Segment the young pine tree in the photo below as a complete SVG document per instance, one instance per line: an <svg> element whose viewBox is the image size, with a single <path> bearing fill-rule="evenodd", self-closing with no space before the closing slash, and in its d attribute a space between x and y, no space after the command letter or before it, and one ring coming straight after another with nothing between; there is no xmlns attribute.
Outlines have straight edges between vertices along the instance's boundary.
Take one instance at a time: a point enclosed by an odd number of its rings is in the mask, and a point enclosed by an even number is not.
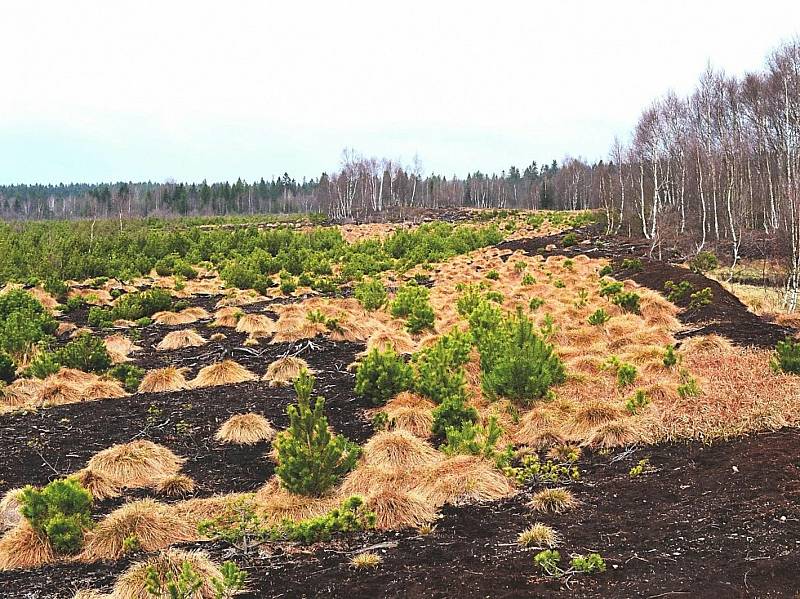
<svg viewBox="0 0 800 599"><path fill-rule="evenodd" d="M311 496L320 496L336 484L340 478L354 467L361 449L341 435L331 435L328 429L328 421L324 414L324 398L316 397L312 408L311 401L314 379L307 371L303 371L294 384L298 403L287 408L290 424L287 430L280 434L276 442L278 461L276 472L285 488L294 493Z"/></svg>

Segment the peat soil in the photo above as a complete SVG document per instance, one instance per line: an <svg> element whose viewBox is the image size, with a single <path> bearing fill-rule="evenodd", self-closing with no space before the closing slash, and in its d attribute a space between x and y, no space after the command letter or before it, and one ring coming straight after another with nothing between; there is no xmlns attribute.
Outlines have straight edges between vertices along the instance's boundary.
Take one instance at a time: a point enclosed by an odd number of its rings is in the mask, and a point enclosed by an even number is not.
<svg viewBox="0 0 800 599"><path fill-rule="evenodd" d="M162 393L139 393L127 397L56 406L29 413L11 413L0 417L0 438L4 450L0 454L0 492L27 484L41 485L82 468L93 454L116 443L145 439L164 445L186 459L183 471L197 481L196 497L215 493L253 490L271 476L274 465L265 457L269 450L269 443L246 446L221 445L212 438L220 425L233 414L251 412L262 414L277 428L287 427L286 407L296 400L292 388L270 388L266 382L254 382ZM365 346L351 343L334 343L324 339L294 344L285 343L237 350L230 336L225 342L193 349L197 355L181 352L160 352L158 367L171 363L191 368L188 375L223 356L231 356L261 377L270 362L288 353L304 358L316 373L315 393L326 397L326 413L333 428L361 444L372 434L371 424L362 414L368 403L352 394L354 375L346 369ZM149 362L150 352L143 354L139 364Z"/></svg>
<svg viewBox="0 0 800 599"><path fill-rule="evenodd" d="M716 281L670 261L680 259L677 252L665 252L661 260L648 258L649 244L643 241L621 237L611 237L601 236L596 226L573 230L583 242L565 247L562 240L566 233L548 236L503 242L497 246L506 250L521 251L529 255L556 256L572 257L581 254L594 258L605 258L610 260L614 269L613 276L619 280L630 279L643 286L663 294L666 282L671 281L676 284L685 281L692 285L693 291L711 288L712 302L702 307L688 308L689 298L677 304L683 308L678 317L686 327L675 336L680 339L689 336L715 334L726 337L737 345L773 349L778 342L797 333L794 329L771 322L749 310L743 302ZM627 258L637 258L641 263L641 268L623 268L623 261Z"/></svg>
<svg viewBox="0 0 800 599"><path fill-rule="evenodd" d="M260 553L243 554L222 543L197 543L185 547L206 549L216 560L232 559L249 572L248 590L241 597L296 598L308 597L458 599L543 597L628 598L638 597L737 598L792 598L800 591L796 567L800 552L800 429L787 429L713 444L666 444L625 452L621 458L589 454L582 458L583 480L570 486L581 503L576 509L558 516L534 513L526 504L537 484L508 500L479 505L445 509L433 532L426 535L413 531L353 535L321 546L299 547L288 543L262 545ZM109 591L115 577L129 565L130 558L114 563L52 565L27 572L0 572L0 587L6 597L70 597L76 588L88 586ZM560 550L564 567L571 553L601 552L609 568L605 573L550 579L536 571L532 560L537 550L520 548L516 543L517 534L538 520L556 528L564 538ZM348 564L352 556L368 548L383 555L383 562L376 571L355 571ZM651 467L638 477L629 476L630 467L646 456Z"/></svg>

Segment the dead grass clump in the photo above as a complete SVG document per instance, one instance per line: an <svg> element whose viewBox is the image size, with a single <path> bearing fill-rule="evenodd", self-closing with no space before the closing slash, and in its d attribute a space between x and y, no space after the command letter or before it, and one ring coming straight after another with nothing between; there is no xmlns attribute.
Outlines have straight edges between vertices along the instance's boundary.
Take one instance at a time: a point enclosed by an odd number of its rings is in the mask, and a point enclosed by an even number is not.
<svg viewBox="0 0 800 599"><path fill-rule="evenodd" d="M189 563L192 569L202 580L202 584L192 596L193 599L215 599L216 593L211 581L222 577L221 571L209 558L205 553L196 551L188 552L175 549L169 549L144 561L135 563L119 577L115 584L112 595L116 599L146 599L151 596L148 591L148 583L149 573L153 570L157 572L161 585L165 588L168 580L176 580L180 575L185 563Z"/></svg>
<svg viewBox="0 0 800 599"><path fill-rule="evenodd" d="M244 314L239 319L234 330L241 333L247 333L252 336L266 336L275 333L275 322L265 315L255 314Z"/></svg>
<svg viewBox="0 0 800 599"><path fill-rule="evenodd" d="M191 387L204 387L234 384L257 380L257 376L249 370L232 360L226 360L205 367L200 370L195 378L191 382Z"/></svg>
<svg viewBox="0 0 800 599"><path fill-rule="evenodd" d="M368 352L376 348L381 352L385 352L388 349L392 349L399 354L410 354L415 351L416 345L411 337L407 332L400 330L385 329L373 332L367 339L366 350Z"/></svg>
<svg viewBox="0 0 800 599"><path fill-rule="evenodd" d="M45 382L56 382L67 383L79 388L84 387L100 379L99 376L76 369L68 368L61 368L57 373L45 379Z"/></svg>
<svg viewBox="0 0 800 599"><path fill-rule="evenodd" d="M645 441L644 431L640 430L631 424L626 420L614 420L601 425L590 434L587 443L591 447L607 449L628 445L633 443Z"/></svg>
<svg viewBox="0 0 800 599"><path fill-rule="evenodd" d="M376 514L375 528L382 530L398 530L408 528L415 528L433 521L438 517L436 510L419 492L394 489L390 487L384 487L366 496L366 506Z"/></svg>
<svg viewBox="0 0 800 599"><path fill-rule="evenodd" d="M187 329L169 332L156 346L156 349L162 351L172 351L185 348L194 347L199 347L205 344L206 340L193 329Z"/></svg>
<svg viewBox="0 0 800 599"><path fill-rule="evenodd" d="M529 503L530 507L537 511L555 514L561 514L577 506L578 502L572 493L566 488L561 487L557 488L548 488L535 493Z"/></svg>
<svg viewBox="0 0 800 599"><path fill-rule="evenodd" d="M191 314L179 312L163 311L165 312L159 312L153 315L152 319L155 323L168 326L174 326L190 324L197 322L197 318Z"/></svg>
<svg viewBox="0 0 800 599"><path fill-rule="evenodd" d="M370 466L362 463L345 477L340 488L340 493L345 496L358 495L366 496L378 489L387 488L398 490L410 490L419 483L418 476L420 469L411 470L399 468L390 468L378 466Z"/></svg>
<svg viewBox="0 0 800 599"><path fill-rule="evenodd" d="M617 407L603 400L596 400L579 405L573 417L576 428L584 430L594 428L600 425L618 418L622 417L622 411Z"/></svg>
<svg viewBox="0 0 800 599"><path fill-rule="evenodd" d="M723 352L725 353L733 351L733 346L730 341L716 334L691 337L682 342L680 350L682 354L687 354L703 352Z"/></svg>
<svg viewBox="0 0 800 599"><path fill-rule="evenodd" d="M116 362L126 361L125 360L130 353L142 349L137 346L129 339L123 335L119 334L114 334L104 338L104 343L108 352L112 356L112 360Z"/></svg>
<svg viewBox="0 0 800 599"><path fill-rule="evenodd" d="M381 466L389 468L411 468L429 466L441 460L441 454L427 443L405 430L395 430L375 434L363 447L363 459L365 464L373 466Z"/></svg>
<svg viewBox="0 0 800 599"><path fill-rule="evenodd" d="M120 384L114 381L108 380L99 380L85 387L82 393L84 401L88 401L95 400L113 398L119 398L128 396L128 394Z"/></svg>
<svg viewBox="0 0 800 599"><path fill-rule="evenodd" d="M424 439L432 436L433 413L431 408L412 407L408 406L389 407L387 406L379 410L386 414L389 419L390 428L396 430L403 430L407 431L413 435Z"/></svg>
<svg viewBox="0 0 800 599"><path fill-rule="evenodd" d="M62 337L67 334L72 332L77 329L77 325L73 323L69 322L60 322L56 330L55 335L58 337Z"/></svg>
<svg viewBox="0 0 800 599"><path fill-rule="evenodd" d="M270 342L272 344L298 341L304 339L312 339L318 335L323 334L329 330L323 324L310 321L307 317L291 315L287 316L282 315L275 324L276 331Z"/></svg>
<svg viewBox="0 0 800 599"><path fill-rule="evenodd" d="M120 488L105 476L88 468L84 468L70 476L77 480L83 487L89 491L95 500L100 501L111 498L115 498L120 496Z"/></svg>
<svg viewBox="0 0 800 599"><path fill-rule="evenodd" d="M442 461L434 466L426 473L419 489L423 496L435 506L447 504L460 505L500 499L514 493L514 488L509 479L497 470L492 462L474 456L458 455Z"/></svg>
<svg viewBox="0 0 800 599"><path fill-rule="evenodd" d="M251 501L252 495L233 493L235 494L220 495L204 498L197 498L181 501L176 503L171 506L172 511L180 518L188 522L195 530L201 521L219 517L231 508L229 507L239 501Z"/></svg>
<svg viewBox="0 0 800 599"><path fill-rule="evenodd" d="M268 381L271 387L281 387L293 383L303 370L310 370L307 362L301 358L290 356L286 356L276 360L269 365L265 374L262 380Z"/></svg>
<svg viewBox="0 0 800 599"><path fill-rule="evenodd" d="M90 562L100 560L121 558L125 554L124 540L135 535L142 550L147 551L156 551L177 543L199 540L197 531L186 522L170 511L169 507L150 499L145 499L128 503L114 511L100 521L88 534L80 559Z"/></svg>
<svg viewBox="0 0 800 599"><path fill-rule="evenodd" d="M213 333L209 338L210 341L216 342L221 341L227 338L225 334L219 333Z"/></svg>
<svg viewBox="0 0 800 599"><path fill-rule="evenodd" d="M195 488L195 482L189 476L182 474L175 474L163 478L158 481L155 487L156 492L167 497L183 497L193 492Z"/></svg>
<svg viewBox="0 0 800 599"><path fill-rule="evenodd" d="M190 387L184 376L184 369L180 369L173 367L165 367L167 368L158 369L147 372L140 383L138 390L140 392L171 392L185 390Z"/></svg>
<svg viewBox="0 0 800 599"><path fill-rule="evenodd" d="M383 560L381 556L372 552L364 552L353 557L350 561L351 567L358 570L373 569L377 568L381 564Z"/></svg>
<svg viewBox="0 0 800 599"><path fill-rule="evenodd" d="M177 456L167 448L145 440L138 440L123 444L118 444L97 453L88 462L87 469L94 473L106 478L110 484L123 488L134 488L153 487L159 480L178 473L182 464L185 460Z"/></svg>
<svg viewBox="0 0 800 599"><path fill-rule="evenodd" d="M224 307L214 313L214 320L210 326L217 327L236 328L238 321L244 314L242 310L236 307Z"/></svg>
<svg viewBox="0 0 800 599"><path fill-rule="evenodd" d="M256 492L253 503L256 513L263 517L268 525L278 525L284 520L297 521L325 514L339 504L335 496L310 497L292 493L280 486L278 479L274 477Z"/></svg>
<svg viewBox="0 0 800 599"><path fill-rule="evenodd" d="M537 522L518 535L518 544L524 547L549 548L555 548L561 543L561 536L551 527L539 522Z"/></svg>
<svg viewBox="0 0 800 599"><path fill-rule="evenodd" d="M531 449L538 450L546 449L566 443L566 437L559 429L548 426L542 428L534 429L526 428L524 436L520 430L514 437L517 443Z"/></svg>
<svg viewBox="0 0 800 599"><path fill-rule="evenodd" d="M210 319L211 315L208 311L201 307L197 306L191 306L180 311L181 314L186 314L194 317L199 320L203 320Z"/></svg>
<svg viewBox="0 0 800 599"><path fill-rule="evenodd" d="M670 331L680 329L680 323L676 317L679 311L679 308L656 293L651 292L642 294L640 302L640 314L649 325L654 325Z"/></svg>
<svg viewBox="0 0 800 599"><path fill-rule="evenodd" d="M0 400L8 406L17 407L27 404L35 403L45 385L44 382L38 379L30 379L20 378L0 390Z"/></svg>
<svg viewBox="0 0 800 599"><path fill-rule="evenodd" d="M224 422L215 434L215 439L221 443L235 444L240 445L250 445L265 441L271 440L275 435L275 431L268 420L262 415L254 413L232 415L226 422Z"/></svg>
<svg viewBox="0 0 800 599"><path fill-rule="evenodd" d="M81 393L82 389L69 383L53 380L49 382L45 381L44 385L40 390L35 400L38 405L49 406L62 405L76 403L82 401L83 397Z"/></svg>
<svg viewBox="0 0 800 599"><path fill-rule="evenodd" d="M51 562L55 560L55 553L46 537L36 532L27 521L24 520L0 538L0 570L21 569L30 569Z"/></svg>

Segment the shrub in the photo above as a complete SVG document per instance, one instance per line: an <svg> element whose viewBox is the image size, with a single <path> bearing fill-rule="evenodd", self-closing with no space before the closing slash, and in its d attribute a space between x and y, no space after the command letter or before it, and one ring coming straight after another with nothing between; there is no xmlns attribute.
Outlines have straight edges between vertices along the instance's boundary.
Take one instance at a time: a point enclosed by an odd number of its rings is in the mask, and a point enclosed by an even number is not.
<svg viewBox="0 0 800 599"><path fill-rule="evenodd" d="M664 288L667 293L667 299L676 304L682 303L693 291L694 287L690 282L685 280L680 282L677 284L670 280L669 280L664 283Z"/></svg>
<svg viewBox="0 0 800 599"><path fill-rule="evenodd" d="M595 311L594 313L589 316L588 321L590 325L600 326L606 323L610 319L610 315L607 314L604 309L600 308Z"/></svg>
<svg viewBox="0 0 800 599"><path fill-rule="evenodd" d="M471 340L469 336L456 329L439 338L435 344L414 355L413 362L416 369L416 374L414 386L417 392L437 403L448 397L465 395L464 387L465 383L464 375L462 366L468 361L471 348Z"/></svg>
<svg viewBox="0 0 800 599"><path fill-rule="evenodd" d="M474 407L469 405L463 395L454 395L443 399L440 404L433 410L433 416L432 431L434 435L440 438L446 437L447 429L461 429L464 423L475 423L478 419L478 414Z"/></svg>
<svg viewBox="0 0 800 599"><path fill-rule="evenodd" d="M634 394L634 395L627 400L625 405L626 409L630 414L634 415L649 404L649 400L644 390L638 389Z"/></svg>
<svg viewBox="0 0 800 599"><path fill-rule="evenodd" d="M51 277L46 280L43 286L44 290L53 296L60 304L64 301L69 290L69 286L59 279Z"/></svg>
<svg viewBox="0 0 800 599"><path fill-rule="evenodd" d="M356 298L366 310L373 311L379 309L385 304L387 297L386 289L380 279L373 278L369 278L363 280L356 285L354 294Z"/></svg>
<svg viewBox="0 0 800 599"><path fill-rule="evenodd" d="M490 280L495 280L493 281L499 280L500 276L497 270L493 269L489 271L488 271L486 275L486 278Z"/></svg>
<svg viewBox="0 0 800 599"><path fill-rule="evenodd" d="M573 557L571 561L571 568L577 572L589 574L606 572L606 565L604 559L597 553L592 553L587 556L579 555Z"/></svg>
<svg viewBox="0 0 800 599"><path fill-rule="evenodd" d="M633 364L627 363L619 363L616 372L618 387L623 388L632 385L637 376L637 369Z"/></svg>
<svg viewBox="0 0 800 599"><path fill-rule="evenodd" d="M703 273L716 268L719 266L719 261L713 252L703 251L694 256L690 261L689 264L691 270L697 273Z"/></svg>
<svg viewBox="0 0 800 599"><path fill-rule="evenodd" d="M405 318L408 332L416 333L433 326L435 315L429 301L429 292L427 288L414 283L410 283L399 288L390 306L391 314L395 317Z"/></svg>
<svg viewBox="0 0 800 599"><path fill-rule="evenodd" d="M384 404L398 393L412 388L414 383L413 372L410 366L390 348L382 353L376 348L368 353L358 366L356 373L355 386L355 392L360 396L368 398L375 405Z"/></svg>
<svg viewBox="0 0 800 599"><path fill-rule="evenodd" d="M503 432L497 421L496 417L491 416L486 427L468 420L462 422L459 428L451 427L446 429L446 443L440 448L448 455L463 454L481 456L490 459L495 457L496 451L496 444Z"/></svg>
<svg viewBox="0 0 800 599"><path fill-rule="evenodd" d="M104 309L96 306L90 307L87 320L89 325L98 328L108 328L112 326L114 318L111 310Z"/></svg>
<svg viewBox="0 0 800 599"><path fill-rule="evenodd" d="M612 302L622 308L625 312L636 313L638 314L640 310L640 296L635 292L620 292L613 297Z"/></svg>
<svg viewBox="0 0 800 599"><path fill-rule="evenodd" d="M612 266L609 264L607 264L600 269L598 273L599 277L604 277L613 274L614 270Z"/></svg>
<svg viewBox="0 0 800 599"><path fill-rule="evenodd" d="M8 384L14 381L16 377L16 367L12 359L5 351L0 349L0 382L6 383Z"/></svg>
<svg viewBox="0 0 800 599"><path fill-rule="evenodd" d="M638 258L627 258L622 260L621 265L621 269L626 270L631 270L635 272L640 272L643 268L642 261Z"/></svg>
<svg viewBox="0 0 800 599"><path fill-rule="evenodd" d="M294 292L297 288L297 282L294 276L286 271L281 271L279 275L280 282L279 287L281 291L285 295L289 295Z"/></svg>
<svg viewBox="0 0 800 599"><path fill-rule="evenodd" d="M312 409L311 394L314 383L314 379L305 369L295 382L294 386L297 396L297 404L288 407L287 412L290 423L289 428L278 436L275 444L278 456L278 465L275 471L284 486L291 492L304 495L319 496L335 485L342 476L353 468L360 452L359 447L340 435L332 435L328 429L328 421L324 414L324 398L317 397Z"/></svg>
<svg viewBox="0 0 800 599"><path fill-rule="evenodd" d="M109 375L121 382L128 393L135 393L137 390L145 373L144 369L130 364L120 364L109 370Z"/></svg>
<svg viewBox="0 0 800 599"><path fill-rule="evenodd" d="M563 571L559 565L561 559L561 555L557 550L547 549L537 553L534 557L534 563L544 571L548 576L559 576L563 574Z"/></svg>
<svg viewBox="0 0 800 599"><path fill-rule="evenodd" d="M683 398L690 397L696 397L700 395L701 390L695 378L691 376L687 370L682 369L680 373L680 378L681 382L678 386L677 389L679 396Z"/></svg>
<svg viewBox="0 0 800 599"><path fill-rule="evenodd" d="M576 245L578 241L577 233L571 232L565 235L562 239L562 247L570 247Z"/></svg>
<svg viewBox="0 0 800 599"><path fill-rule="evenodd" d="M800 374L800 341L796 341L788 337L783 341L779 341L776 346L775 353L773 357L773 365L778 370L794 374Z"/></svg>
<svg viewBox="0 0 800 599"><path fill-rule="evenodd" d="M341 506L332 510L324 515L295 522L287 519L268 533L272 540L283 540L300 542L306 544L330 540L333 533L340 533L360 531L374 527L376 517L374 513L366 509L363 499L359 496L351 496L342 502Z"/></svg>
<svg viewBox="0 0 800 599"><path fill-rule="evenodd" d="M92 523L90 511L92 499L91 494L76 481L68 478L53 481L41 490L28 485L22 492L20 500L21 505L20 512L29 522L34 530L47 536L54 549L59 553L76 553L82 545L84 531L90 527Z"/></svg>
<svg viewBox="0 0 800 599"><path fill-rule="evenodd" d="M147 291L130 293L123 296L118 299L111 312L111 320L123 319L135 321L144 317L149 317L157 312L169 310L172 304L171 293L159 288L154 288Z"/></svg>
<svg viewBox="0 0 800 599"><path fill-rule="evenodd" d="M529 306L530 310L535 311L539 308L544 304L544 300L542 298L536 297L532 297L530 301Z"/></svg>
<svg viewBox="0 0 800 599"><path fill-rule="evenodd" d="M689 309L697 309L707 305L711 304L713 297L712 291L710 287L705 287L705 288L690 295Z"/></svg>
<svg viewBox="0 0 800 599"><path fill-rule="evenodd" d="M678 356L673 345L666 346L663 358L663 363L666 368L670 368L678 363Z"/></svg>
<svg viewBox="0 0 800 599"><path fill-rule="evenodd" d="M40 379L44 379L53 374L59 371L61 366L56 355L44 350L40 350L25 370L25 376L34 377Z"/></svg>
<svg viewBox="0 0 800 599"><path fill-rule="evenodd" d="M32 346L49 338L56 331L57 323L53 318L44 308L40 302L24 290L15 289L0 295L0 349L15 357L21 356L30 350Z"/></svg>
<svg viewBox="0 0 800 599"><path fill-rule="evenodd" d="M529 273L525 273L525 274L522 278L522 282L521 280L522 285L526 286L530 286L536 284L536 280L533 275Z"/></svg>
<svg viewBox="0 0 800 599"><path fill-rule="evenodd" d="M111 358L102 339L89 334L85 333L80 335L74 340L68 343L57 352L57 361L64 367L77 369L87 372L104 372L110 368L112 364Z"/></svg>
<svg viewBox="0 0 800 599"><path fill-rule="evenodd" d="M86 300L82 297L77 295L67 299L64 304L64 312L68 313L73 312L82 308L86 306Z"/></svg>
<svg viewBox="0 0 800 599"><path fill-rule="evenodd" d="M600 283L600 288L599 295L606 297L612 297L616 295L622 291L623 287L623 283L619 281L615 281L607 279L601 279L599 285Z"/></svg>
<svg viewBox="0 0 800 599"><path fill-rule="evenodd" d="M472 284L464 285L460 284L457 289L462 292L456 301L456 308L459 314L463 317L468 318L484 298L480 286Z"/></svg>
<svg viewBox="0 0 800 599"><path fill-rule="evenodd" d="M553 350L552 346L536 333L533 323L518 309L516 315L505 319L500 327L493 333L485 334L477 345L481 356L482 390L490 397L504 397L525 403L529 403L546 395L550 387L565 381L565 373L563 363Z"/></svg>

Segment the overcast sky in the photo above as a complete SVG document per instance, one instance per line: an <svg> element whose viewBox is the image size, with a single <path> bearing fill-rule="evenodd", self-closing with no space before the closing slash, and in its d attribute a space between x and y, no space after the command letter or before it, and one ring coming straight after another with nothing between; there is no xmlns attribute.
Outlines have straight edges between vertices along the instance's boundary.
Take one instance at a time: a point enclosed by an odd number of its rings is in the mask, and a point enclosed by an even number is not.
<svg viewBox="0 0 800 599"><path fill-rule="evenodd" d="M298 179L336 169L345 146L369 156L388 157L410 163L416 153L426 173L490 172L571 155L591 159L605 158L615 135L626 139L642 108L668 89L688 93L708 62L734 74L760 68L768 51L800 31L800 3L796 0L681 0L417 1L172 1L2 1L0 15L0 183L141 180L250 180L288 172Z"/></svg>

